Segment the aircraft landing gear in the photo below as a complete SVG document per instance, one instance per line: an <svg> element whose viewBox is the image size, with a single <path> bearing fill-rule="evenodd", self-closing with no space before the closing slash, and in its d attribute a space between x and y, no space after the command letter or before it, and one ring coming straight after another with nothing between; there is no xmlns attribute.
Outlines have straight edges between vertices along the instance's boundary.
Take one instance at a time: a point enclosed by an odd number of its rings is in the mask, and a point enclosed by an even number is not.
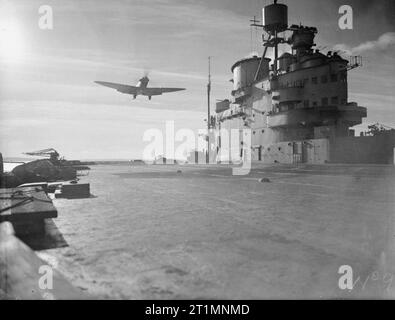
<svg viewBox="0 0 395 320"><path fill-rule="evenodd" d="M133 99L136 99L137 95L133 95Z"/></svg>
<svg viewBox="0 0 395 320"><path fill-rule="evenodd" d="M150 101L152 97L150 96L148 96L148 98Z"/></svg>

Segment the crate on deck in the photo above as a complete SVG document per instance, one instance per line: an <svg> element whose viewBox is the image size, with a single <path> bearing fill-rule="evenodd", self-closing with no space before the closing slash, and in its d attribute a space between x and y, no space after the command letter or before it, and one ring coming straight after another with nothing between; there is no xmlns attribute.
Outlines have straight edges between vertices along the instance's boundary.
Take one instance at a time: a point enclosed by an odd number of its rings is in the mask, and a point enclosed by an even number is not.
<svg viewBox="0 0 395 320"><path fill-rule="evenodd" d="M29 233L42 232L44 228L44 220L50 218L57 218L57 211L52 202L41 186L32 187L28 187L8 188L0 189L0 222L8 221L12 223L17 234L25 234Z"/></svg>
<svg viewBox="0 0 395 320"><path fill-rule="evenodd" d="M58 198L76 199L83 198L90 198L90 184L88 183L80 183L66 182L68 183L63 183L61 187L60 193L55 193L55 197Z"/></svg>

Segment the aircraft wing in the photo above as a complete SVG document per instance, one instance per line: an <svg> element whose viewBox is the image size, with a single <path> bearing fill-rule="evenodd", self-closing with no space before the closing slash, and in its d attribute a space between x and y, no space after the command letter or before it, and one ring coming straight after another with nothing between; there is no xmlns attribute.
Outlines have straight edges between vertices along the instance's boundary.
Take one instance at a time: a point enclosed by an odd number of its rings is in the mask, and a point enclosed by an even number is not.
<svg viewBox="0 0 395 320"><path fill-rule="evenodd" d="M161 95L162 93L173 92L178 91L185 90L185 88L159 88L149 87L144 89L143 94L146 95L150 96L151 95Z"/></svg>
<svg viewBox="0 0 395 320"><path fill-rule="evenodd" d="M95 81L95 83L108 87L115 89L120 92L122 93L131 94L136 94L138 89L137 87L133 86L115 83L109 82L99 81Z"/></svg>
<svg viewBox="0 0 395 320"><path fill-rule="evenodd" d="M162 93L172 92L185 90L185 88L160 88Z"/></svg>

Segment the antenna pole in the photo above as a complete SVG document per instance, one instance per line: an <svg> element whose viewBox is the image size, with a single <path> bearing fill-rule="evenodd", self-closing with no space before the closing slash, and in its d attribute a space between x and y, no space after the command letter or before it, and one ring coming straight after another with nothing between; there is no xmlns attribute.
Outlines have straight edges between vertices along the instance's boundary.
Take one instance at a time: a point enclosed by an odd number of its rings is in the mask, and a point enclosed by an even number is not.
<svg viewBox="0 0 395 320"><path fill-rule="evenodd" d="M209 163L209 156L210 144L209 137L211 125L210 110L210 103L211 83L211 58L209 55L208 60L208 75L207 94L207 126L208 130L207 135L207 151L206 162Z"/></svg>

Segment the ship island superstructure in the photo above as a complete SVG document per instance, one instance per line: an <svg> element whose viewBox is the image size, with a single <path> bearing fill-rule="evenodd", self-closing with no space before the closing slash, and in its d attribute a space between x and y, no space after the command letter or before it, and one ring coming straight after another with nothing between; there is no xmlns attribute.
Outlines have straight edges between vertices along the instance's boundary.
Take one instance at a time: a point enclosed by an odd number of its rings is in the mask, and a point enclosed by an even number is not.
<svg viewBox="0 0 395 320"><path fill-rule="evenodd" d="M216 104L216 114L210 121L215 133L213 153L219 162L243 156L243 138L241 137L236 151L229 146L228 137L223 137L221 132L229 132L233 129L251 129L251 159L270 163L310 163L314 164L327 163L372 163L393 164L393 151L395 143L395 130L380 130L375 134L355 136L355 132L352 127L362 123L362 119L367 116L367 108L348 101L348 92L347 77L348 71L362 65L362 58L358 56L344 58L336 51L329 51L325 54L316 49L314 41L317 32L317 28L300 25L288 25L288 6L275 2L263 8L263 25L254 25L263 29L263 45L264 49L262 57L252 56L236 61L231 68L233 75L233 88L230 99L222 100ZM279 56L279 43L287 46L289 52L284 52ZM275 55L273 60L266 56L269 47Z"/></svg>

